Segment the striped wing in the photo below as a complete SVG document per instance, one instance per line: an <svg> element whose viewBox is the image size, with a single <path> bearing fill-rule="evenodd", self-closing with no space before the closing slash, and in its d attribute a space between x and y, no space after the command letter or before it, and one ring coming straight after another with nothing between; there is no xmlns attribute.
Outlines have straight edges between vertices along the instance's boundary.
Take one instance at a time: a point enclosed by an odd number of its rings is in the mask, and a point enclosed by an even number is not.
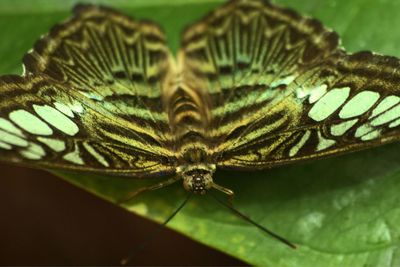
<svg viewBox="0 0 400 267"><path fill-rule="evenodd" d="M170 71L170 54L166 46L164 35L157 25L147 22L138 22L110 9L88 5L80 5L75 8L74 17L63 24L55 26L49 33L35 44L34 49L24 57L25 76L4 76L0 78L0 159L25 164L53 168L94 171L142 176L168 173L173 171L174 155L167 147L169 136L167 117L160 104L161 86Z"/></svg>
<svg viewBox="0 0 400 267"><path fill-rule="evenodd" d="M331 155L361 149L399 139L400 111L400 89L398 88L400 64L398 59L375 55L368 52L362 52L350 55L340 48L337 34L324 28L318 21L301 16L294 12L271 4L267 1L255 0L236 0L230 2L201 21L187 29L183 36L181 56L187 71L206 84L212 104L212 121L208 132L219 167L236 168L265 168L281 164Z"/></svg>

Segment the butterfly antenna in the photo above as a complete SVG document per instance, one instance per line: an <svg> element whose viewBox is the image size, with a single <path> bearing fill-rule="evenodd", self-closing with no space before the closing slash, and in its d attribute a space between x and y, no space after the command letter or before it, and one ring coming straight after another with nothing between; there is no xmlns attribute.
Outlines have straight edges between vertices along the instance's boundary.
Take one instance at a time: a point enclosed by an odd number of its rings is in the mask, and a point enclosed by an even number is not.
<svg viewBox="0 0 400 267"><path fill-rule="evenodd" d="M250 218L239 211L232 206L219 199L217 196L210 192L208 193L221 205L228 209L240 218L244 219L244 220L253 225L265 233L281 242L285 244L291 248L295 249L298 247L297 246L286 239L280 236L263 226L254 221Z"/></svg>
<svg viewBox="0 0 400 267"><path fill-rule="evenodd" d="M172 214L158 227L153 233L149 235L145 241L134 249L132 253L131 253L120 261L121 266L122 265L127 265L133 258L136 254L146 248L159 234L164 228L182 209L187 203L193 194L191 193L190 192L184 200Z"/></svg>

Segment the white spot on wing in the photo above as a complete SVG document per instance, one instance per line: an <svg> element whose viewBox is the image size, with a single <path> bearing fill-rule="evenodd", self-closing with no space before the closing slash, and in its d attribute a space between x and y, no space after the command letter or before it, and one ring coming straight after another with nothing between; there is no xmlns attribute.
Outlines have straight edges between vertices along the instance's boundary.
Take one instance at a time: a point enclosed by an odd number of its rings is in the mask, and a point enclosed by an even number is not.
<svg viewBox="0 0 400 267"><path fill-rule="evenodd" d="M319 140L317 148L317 151L320 151L328 148L332 146L336 143L336 141L331 139L327 139L323 137L322 136L320 132L318 132L318 136Z"/></svg>
<svg viewBox="0 0 400 267"><path fill-rule="evenodd" d="M389 128L393 128L399 126L400 124L400 119L398 119L389 124Z"/></svg>
<svg viewBox="0 0 400 267"><path fill-rule="evenodd" d="M374 131L374 127L369 126L371 125L364 124L357 128L357 129L355 133L355 137L358 138L359 138L369 133L370 132Z"/></svg>
<svg viewBox="0 0 400 267"><path fill-rule="evenodd" d="M6 143L0 141L0 148L2 149L11 150L12 148L12 146Z"/></svg>
<svg viewBox="0 0 400 267"><path fill-rule="evenodd" d="M53 126L63 132L71 136L76 135L79 131L79 129L77 125L66 116L62 113L56 109L47 105L41 106L37 105L33 105L33 107L35 111L40 117Z"/></svg>
<svg viewBox="0 0 400 267"><path fill-rule="evenodd" d="M370 109L378 100L380 95L376 92L370 91L362 91L353 97L344 105L339 114L339 118L345 119L361 115Z"/></svg>
<svg viewBox="0 0 400 267"><path fill-rule="evenodd" d="M18 135L22 137L24 137L24 136L21 130L19 129L12 123L10 121L3 118L0 118L0 129L2 129L14 134Z"/></svg>
<svg viewBox="0 0 400 267"><path fill-rule="evenodd" d="M339 88L333 89L328 92L320 99L314 105L310 110L308 114L310 118L316 121L321 121L325 119L331 115L345 102L349 95L350 89L348 86L343 88Z"/></svg>
<svg viewBox="0 0 400 267"><path fill-rule="evenodd" d="M28 148L25 149L19 152L24 157L28 159L34 160L38 160L40 159L46 154L44 150L40 145L30 142Z"/></svg>
<svg viewBox="0 0 400 267"><path fill-rule="evenodd" d="M309 103L311 104L319 100L327 91L327 85L323 84L323 85L317 87L312 90L311 90L309 99Z"/></svg>
<svg viewBox="0 0 400 267"><path fill-rule="evenodd" d="M362 141L368 141L376 138L379 137L380 133L381 133L381 129L376 129L373 127L367 124L365 124L356 129L355 137L360 138L361 138Z"/></svg>
<svg viewBox="0 0 400 267"><path fill-rule="evenodd" d="M327 85L323 84L318 86L309 88L299 87L296 91L296 97L300 99L304 98L308 96L309 96L309 103L311 104L319 100L327 91Z"/></svg>
<svg viewBox="0 0 400 267"><path fill-rule="evenodd" d="M36 138L41 142L46 145L53 150L57 152L61 152L65 150L66 146L64 141L58 140L56 139L41 137Z"/></svg>
<svg viewBox="0 0 400 267"><path fill-rule="evenodd" d="M91 146L87 143L84 143L83 145L88 152L95 158L96 158L98 162L106 167L109 167L109 165L105 158L99 153Z"/></svg>
<svg viewBox="0 0 400 267"><path fill-rule="evenodd" d="M292 157L297 154L300 149L302 148L309 138L310 136L310 132L308 129L303 135L299 142L294 146L290 149L289 154L290 157Z"/></svg>
<svg viewBox="0 0 400 267"><path fill-rule="evenodd" d="M11 120L21 128L25 130L30 133L38 135L49 135L53 134L53 132L51 128L45 123L40 119L34 115L24 110L19 110L11 112L10 111L9 117Z"/></svg>
<svg viewBox="0 0 400 267"><path fill-rule="evenodd" d="M82 105L78 102L74 102L74 103L68 106L71 110L77 113L83 113L84 109Z"/></svg>
<svg viewBox="0 0 400 267"><path fill-rule="evenodd" d="M78 165L83 165L84 163L83 159L81 157L79 152L79 148L76 146L75 145L75 150L72 152L65 154L63 157L64 160L74 163Z"/></svg>
<svg viewBox="0 0 400 267"><path fill-rule="evenodd" d="M372 118L389 109L394 106L400 102L400 98L396 96L387 96L382 100L372 112L372 114L370 118Z"/></svg>
<svg viewBox="0 0 400 267"><path fill-rule="evenodd" d="M335 136L340 136L342 135L357 123L358 119L352 119L354 120L345 121L338 124L332 125L331 128L331 134Z"/></svg>
<svg viewBox="0 0 400 267"><path fill-rule="evenodd" d="M382 113L373 119L370 124L373 126L377 126L382 125L396 119L400 117L400 105L397 105L397 106L383 113Z"/></svg>
<svg viewBox="0 0 400 267"><path fill-rule="evenodd" d="M16 135L11 134L2 130L0 130L0 141L13 145L24 147L28 146L28 141Z"/></svg>
<svg viewBox="0 0 400 267"><path fill-rule="evenodd" d="M373 131L368 133L368 134L363 135L361 138L362 141L367 141L372 140L379 137L381 130L379 129L377 129Z"/></svg>
<svg viewBox="0 0 400 267"><path fill-rule="evenodd" d="M61 103L55 102L54 105L56 108L57 109L69 117L73 118L74 116L74 114L71 109L67 106Z"/></svg>

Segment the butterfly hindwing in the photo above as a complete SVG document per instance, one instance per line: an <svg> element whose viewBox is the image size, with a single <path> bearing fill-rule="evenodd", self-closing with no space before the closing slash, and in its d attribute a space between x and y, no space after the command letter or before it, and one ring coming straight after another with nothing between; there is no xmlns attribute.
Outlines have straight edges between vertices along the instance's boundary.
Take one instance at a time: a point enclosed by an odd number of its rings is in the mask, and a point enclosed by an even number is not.
<svg viewBox="0 0 400 267"><path fill-rule="evenodd" d="M44 167L105 172L119 174L132 174L136 176L154 175L171 172L175 154L166 145L169 138L167 117L161 107L161 86L170 70L170 57L162 31L152 23L135 21L111 9L87 5L82 5L75 8L75 16L63 24L55 26L49 33L36 43L34 49L25 56L24 61L25 71L24 76L3 76L0 80L0 146L2 159L19 163Z"/></svg>
<svg viewBox="0 0 400 267"><path fill-rule="evenodd" d="M399 77L398 70L400 65L397 59L364 52L349 55L339 45L338 35L322 26L318 21L298 15L293 11L275 6L266 1L247 0L238 0L230 2L199 22L187 29L183 36L181 53L188 72L202 80L210 94L212 119L209 136L215 145L216 156L219 160L219 166L230 168L265 168L285 163L321 157L365 148L398 139L399 113L397 103L400 93L395 84Z"/></svg>

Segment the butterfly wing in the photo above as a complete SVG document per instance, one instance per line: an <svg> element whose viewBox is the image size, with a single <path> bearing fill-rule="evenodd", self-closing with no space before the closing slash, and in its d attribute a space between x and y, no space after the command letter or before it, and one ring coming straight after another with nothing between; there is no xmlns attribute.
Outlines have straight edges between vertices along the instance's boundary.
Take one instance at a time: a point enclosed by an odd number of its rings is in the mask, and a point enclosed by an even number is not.
<svg viewBox="0 0 400 267"><path fill-rule="evenodd" d="M275 6L266 1L252 0L239 0L230 2L200 22L187 29L183 36L182 47L183 61L188 72L202 80L207 85L212 105L212 122L209 128L208 136L216 146L212 148L218 159L220 167L235 168L266 168L280 164L310 159L357 150L399 139L400 92L397 88L400 65L397 59L363 52L350 55L340 48L337 34L324 28L318 21L299 15L293 11Z"/></svg>
<svg viewBox="0 0 400 267"><path fill-rule="evenodd" d="M225 153L227 159L224 164L228 166L240 165L248 167L252 166L261 168L298 161L311 159L354 151L380 145L400 139L399 135L400 115L400 92L398 88L400 63L397 58L375 55L368 52L361 52L351 55L345 55L341 58L332 58L332 65L328 64L314 74L317 81L303 83L302 87L295 89L295 97L302 99L303 107L296 124L292 123L290 127L278 129L270 135L256 139L237 149ZM257 123L250 127L257 128ZM281 116L286 112L282 109Z"/></svg>
<svg viewBox="0 0 400 267"><path fill-rule="evenodd" d="M32 50L24 58L24 76L3 76L0 80L0 159L43 167L104 172L140 176L169 173L173 171L174 154L167 147L169 138L167 117L160 106L161 86L171 67L170 54L166 46L164 35L157 25L147 22L137 22L111 9L88 5L82 5L75 8L73 18L60 25L55 26L50 33L37 42Z"/></svg>

